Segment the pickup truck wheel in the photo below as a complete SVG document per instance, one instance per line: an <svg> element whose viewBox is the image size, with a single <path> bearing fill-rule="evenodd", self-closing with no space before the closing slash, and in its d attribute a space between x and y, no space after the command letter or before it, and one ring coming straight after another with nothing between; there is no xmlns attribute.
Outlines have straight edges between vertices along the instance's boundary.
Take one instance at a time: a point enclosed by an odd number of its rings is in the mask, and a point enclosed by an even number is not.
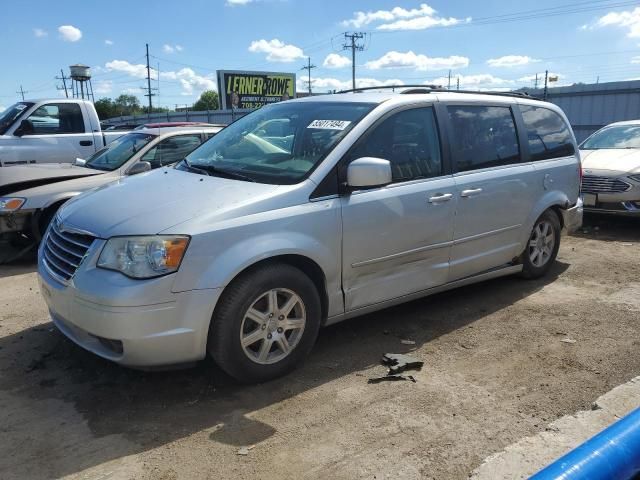
<svg viewBox="0 0 640 480"><path fill-rule="evenodd" d="M546 274L551 267L556 258L560 244L561 224L555 212L546 210L538 219L535 223L524 251L521 256L523 266L522 277L532 279L541 277Z"/></svg>
<svg viewBox="0 0 640 480"><path fill-rule="evenodd" d="M313 348L320 327L321 307L319 295L313 282L301 270L289 265L275 263L244 273L227 287L214 313L209 333L208 350L218 365L229 374L241 382L248 383L262 382L282 376L297 367Z"/></svg>

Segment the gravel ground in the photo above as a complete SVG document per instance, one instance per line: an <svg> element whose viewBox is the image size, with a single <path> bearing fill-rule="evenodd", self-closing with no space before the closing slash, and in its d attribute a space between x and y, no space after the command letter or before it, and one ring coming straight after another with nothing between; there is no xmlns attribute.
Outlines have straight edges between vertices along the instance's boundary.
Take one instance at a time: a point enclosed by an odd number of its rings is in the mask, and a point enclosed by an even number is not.
<svg viewBox="0 0 640 480"><path fill-rule="evenodd" d="M544 430L547 424L560 417L588 407L598 396L640 374L640 219L586 218L586 229L576 237L564 237L557 263L548 277L538 281L504 278L452 291L352 320L323 330L315 349L305 365L287 377L264 385L238 386L208 360L190 370L167 372L140 372L119 367L81 350L53 329L38 291L32 258L0 267L0 479L96 478L175 479L390 478L464 479L488 456L523 438ZM368 385L367 378L385 373L378 362L383 352L411 353L426 362L422 370L414 374L417 382L397 382ZM415 340L415 345L402 344L403 339Z"/></svg>

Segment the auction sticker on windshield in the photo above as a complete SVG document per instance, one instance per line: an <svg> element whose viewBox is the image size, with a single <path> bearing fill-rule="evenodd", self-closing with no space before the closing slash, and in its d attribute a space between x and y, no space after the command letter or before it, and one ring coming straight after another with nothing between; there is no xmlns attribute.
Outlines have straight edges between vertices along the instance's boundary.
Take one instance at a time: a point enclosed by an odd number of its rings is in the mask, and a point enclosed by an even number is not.
<svg viewBox="0 0 640 480"><path fill-rule="evenodd" d="M309 124L307 128L319 129L342 130L348 127L351 121L339 120L314 120Z"/></svg>

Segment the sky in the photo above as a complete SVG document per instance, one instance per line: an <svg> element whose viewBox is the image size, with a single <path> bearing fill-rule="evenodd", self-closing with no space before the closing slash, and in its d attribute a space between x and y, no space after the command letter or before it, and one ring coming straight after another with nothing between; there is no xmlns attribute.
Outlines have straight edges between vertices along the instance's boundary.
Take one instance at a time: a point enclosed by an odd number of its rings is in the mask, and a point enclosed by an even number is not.
<svg viewBox="0 0 640 480"><path fill-rule="evenodd" d="M13 1L4 6L0 31L0 44L4 46L0 61L0 111L20 99L19 88L26 90L25 98L63 97L62 82L54 78L75 62L91 66L95 98L115 97L123 93L137 95L145 105L145 43L149 44L154 87L159 87L153 104L170 107L193 103L205 89L217 89L216 69L296 72L298 90L306 89L307 72L301 68L311 59L312 91L320 92L351 87L351 52L343 49L345 32L362 32L361 51L356 52L356 74L359 86L432 83L447 86L451 70L451 85L466 89L506 90L534 86L536 73L542 86L545 71L558 80L550 86L614 81L640 78L640 1L610 0L593 1L563 0L539 0L534 2L487 0L428 1L384 0L194 0L141 2L113 0L107 2L31 0L28 4Z"/></svg>

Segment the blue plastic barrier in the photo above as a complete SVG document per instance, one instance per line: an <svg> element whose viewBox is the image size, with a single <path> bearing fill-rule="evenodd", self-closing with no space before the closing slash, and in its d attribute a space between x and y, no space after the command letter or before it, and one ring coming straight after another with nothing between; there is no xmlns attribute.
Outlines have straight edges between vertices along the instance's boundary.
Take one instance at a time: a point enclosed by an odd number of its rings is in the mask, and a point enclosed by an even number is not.
<svg viewBox="0 0 640 480"><path fill-rule="evenodd" d="M629 414L531 477L532 480L629 480L640 473L640 407Z"/></svg>

